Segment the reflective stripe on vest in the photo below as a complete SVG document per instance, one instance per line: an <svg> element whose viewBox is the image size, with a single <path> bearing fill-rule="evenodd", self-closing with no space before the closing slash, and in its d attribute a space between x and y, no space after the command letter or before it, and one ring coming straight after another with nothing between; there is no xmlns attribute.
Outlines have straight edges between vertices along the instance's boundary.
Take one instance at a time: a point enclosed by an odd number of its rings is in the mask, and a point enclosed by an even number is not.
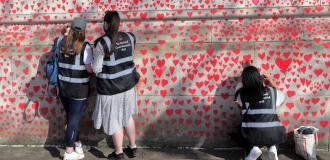
<svg viewBox="0 0 330 160"><path fill-rule="evenodd" d="M274 109L255 109L253 110L249 110L246 114L248 115L263 114L274 114ZM246 111L246 109L244 109L243 111L242 109L242 114L245 114Z"/></svg>
<svg viewBox="0 0 330 160"><path fill-rule="evenodd" d="M249 128L261 128L276 127L281 126L283 125L279 122L277 121L275 122L242 122L242 127Z"/></svg>
<svg viewBox="0 0 330 160"><path fill-rule="evenodd" d="M74 70L86 70L86 69L85 65L76 65L61 63L59 63L59 67L62 68Z"/></svg>
<svg viewBox="0 0 330 160"><path fill-rule="evenodd" d="M67 77L60 75L58 75L59 79L66 82L75 83L86 83L90 81L90 78L75 78Z"/></svg>
<svg viewBox="0 0 330 160"><path fill-rule="evenodd" d="M109 74L99 73L97 76L97 77L105 79L113 79L126 75L131 74L134 69L134 68L135 67L124 70L120 72L118 72L114 74Z"/></svg>
<svg viewBox="0 0 330 160"><path fill-rule="evenodd" d="M271 96L271 109L251 109L245 110L247 109L242 110L242 113L246 115L256 115L260 114L263 115L267 115L272 116L272 115L276 116L276 104L275 93L273 89L274 88L269 87L270 92ZM260 128L275 127L282 126L282 125L279 121L275 121L273 122L242 122L242 127L249 128ZM246 112L248 113L245 113Z"/></svg>
<svg viewBox="0 0 330 160"><path fill-rule="evenodd" d="M105 61L104 60L103 65L110 66L116 66L116 65L131 61L133 61L133 56L129 56L131 57L127 57L114 61Z"/></svg>
<svg viewBox="0 0 330 160"><path fill-rule="evenodd" d="M80 60L81 56L80 58L81 55L80 54L75 56L75 60L74 64L70 64L64 63L59 62L59 67L62 68L76 70L86 70L86 69L85 65L80 65ZM83 50L82 52L84 52Z"/></svg>
<svg viewBox="0 0 330 160"><path fill-rule="evenodd" d="M103 65L106 66L110 67L114 66L127 62L133 61L134 41L133 37L129 34L125 32L122 33L125 33L129 38L131 43L130 44L132 48L132 52L131 56L130 56L116 60L115 59L115 54L112 54L110 60L106 61L106 60L103 61ZM112 74L110 74L102 72L96 75L98 78L109 79L113 79L130 74L131 74L135 67L134 67ZM104 36L103 39L109 47L110 44L108 43L112 41L107 41L107 38L106 40Z"/></svg>

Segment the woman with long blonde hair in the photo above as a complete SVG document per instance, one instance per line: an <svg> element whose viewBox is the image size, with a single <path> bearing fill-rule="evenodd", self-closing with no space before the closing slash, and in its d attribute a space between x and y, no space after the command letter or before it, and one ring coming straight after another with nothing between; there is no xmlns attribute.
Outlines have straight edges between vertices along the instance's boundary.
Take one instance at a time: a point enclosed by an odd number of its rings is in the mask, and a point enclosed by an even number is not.
<svg viewBox="0 0 330 160"><path fill-rule="evenodd" d="M66 114L66 120L65 147L66 147L63 160L73 160L85 158L83 153L82 144L79 138L79 121L83 111L86 105L86 101L89 95L90 73L92 73L91 63L93 59L92 54L93 56L92 50L88 42L85 42L85 37L86 21L81 18L76 18L72 23L70 28L67 32L63 39L60 43L61 50L59 56L59 73L58 77L60 86L60 99L65 110Z"/></svg>

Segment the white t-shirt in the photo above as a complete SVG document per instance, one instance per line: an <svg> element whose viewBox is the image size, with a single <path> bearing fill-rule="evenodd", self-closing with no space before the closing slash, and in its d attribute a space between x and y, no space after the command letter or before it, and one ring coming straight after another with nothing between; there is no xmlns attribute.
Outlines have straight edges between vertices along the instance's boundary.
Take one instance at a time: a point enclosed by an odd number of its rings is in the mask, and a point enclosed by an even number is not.
<svg viewBox="0 0 330 160"><path fill-rule="evenodd" d="M285 98L285 94L282 92L278 90L276 90L276 106L278 106L282 104ZM236 100L239 105L242 106L242 102L239 93ZM238 84L235 89L235 93L236 93L238 89L242 88L242 86L243 86L241 82L239 83Z"/></svg>
<svg viewBox="0 0 330 160"><path fill-rule="evenodd" d="M86 45L85 49L84 54L83 60L84 64L91 64L93 61L93 52L91 47L89 46L91 45Z"/></svg>

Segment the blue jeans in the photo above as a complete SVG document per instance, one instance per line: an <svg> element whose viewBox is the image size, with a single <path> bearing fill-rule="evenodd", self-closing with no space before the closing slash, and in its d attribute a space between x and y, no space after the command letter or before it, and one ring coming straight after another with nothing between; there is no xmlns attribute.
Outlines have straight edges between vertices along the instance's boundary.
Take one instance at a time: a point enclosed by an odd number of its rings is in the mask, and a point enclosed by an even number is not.
<svg viewBox="0 0 330 160"><path fill-rule="evenodd" d="M80 118L84 109L86 104L86 100L76 100L69 98L61 96L61 98L60 96L61 102L64 107L66 114L67 130L66 128L65 139L66 147L74 147L74 142L76 142L80 140L79 137L79 124Z"/></svg>

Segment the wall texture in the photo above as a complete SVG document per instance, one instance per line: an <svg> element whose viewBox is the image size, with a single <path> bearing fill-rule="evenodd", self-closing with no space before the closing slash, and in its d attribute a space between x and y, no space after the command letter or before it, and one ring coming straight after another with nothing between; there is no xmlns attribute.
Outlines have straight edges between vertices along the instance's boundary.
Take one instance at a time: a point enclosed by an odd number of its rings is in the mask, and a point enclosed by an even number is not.
<svg viewBox="0 0 330 160"><path fill-rule="evenodd" d="M238 83L243 61L253 59L258 67L272 75L282 91L288 95L283 105L277 109L282 121L290 133L295 127L302 125L313 125L320 129L319 136L321 146L329 147L330 83L330 0L165 0L72 0L0 0L0 126L0 144L59 144L64 137L64 110L56 99L49 98L45 92L47 84L44 68L48 53L55 37L59 35L62 28L75 17L80 16L85 17L88 21L87 40L91 42L103 34L101 21L105 10L114 9L121 11L122 22L121 30L133 32L137 38L137 47L135 51L135 61L142 78L137 87L139 112L136 116L136 122L139 144L159 146L175 146L230 147L234 145L226 134L239 122L240 113L238 108L232 104L235 85ZM81 121L82 138L91 145L96 145L106 138L101 131L94 130L91 118L94 98L91 98Z"/></svg>

